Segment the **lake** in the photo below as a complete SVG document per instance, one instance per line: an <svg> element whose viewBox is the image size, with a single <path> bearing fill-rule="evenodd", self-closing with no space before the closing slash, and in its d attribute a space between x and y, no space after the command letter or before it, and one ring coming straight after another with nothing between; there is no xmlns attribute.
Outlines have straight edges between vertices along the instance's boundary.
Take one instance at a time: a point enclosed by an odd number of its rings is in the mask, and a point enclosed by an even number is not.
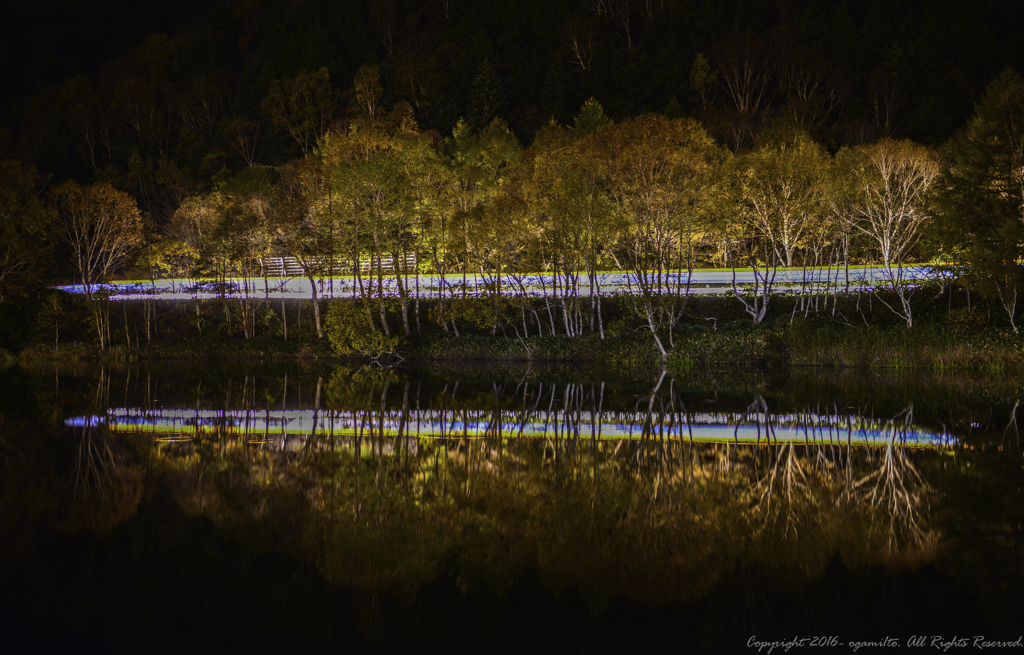
<svg viewBox="0 0 1024 655"><path fill-rule="evenodd" d="M824 648L873 653L858 644L895 639L904 649L917 637L969 638L1014 642L1024 624L1024 476L1018 423L1021 380L1005 377L794 368L779 372L740 370L677 376L656 369L642 374L563 367L360 368L308 362L217 364L64 364L5 369L0 410L0 582L4 633L30 650L333 652L626 652L665 647L684 652L765 652L768 642L820 636Z"/></svg>

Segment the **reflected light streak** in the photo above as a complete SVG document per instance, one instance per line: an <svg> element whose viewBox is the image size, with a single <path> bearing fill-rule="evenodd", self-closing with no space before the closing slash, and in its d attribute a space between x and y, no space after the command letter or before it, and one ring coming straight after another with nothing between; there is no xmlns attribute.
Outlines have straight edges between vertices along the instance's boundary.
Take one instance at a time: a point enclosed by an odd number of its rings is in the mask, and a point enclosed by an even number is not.
<svg viewBox="0 0 1024 655"><path fill-rule="evenodd" d="M396 410L381 412L320 410L220 410L111 408L106 415L75 416L64 421L68 426L81 427L105 425L117 432L155 434L161 440L171 440L174 435L185 437L208 433L233 434L300 441L309 435L329 433L339 437L362 435L405 436L425 439L442 438L562 438L639 439L644 437L645 415L637 413L606 413L598 416L590 412L502 412L500 419L492 412L457 412L437 410ZM794 415L771 415L769 431L763 416L739 423L727 414L694 413L687 424L684 415L654 415L646 436L652 439L692 440L703 442L768 443L769 434L772 442L853 445L885 445L895 438L901 445L912 447L950 446L956 442L951 435L932 432L919 426L901 427L894 432L891 423L851 419L849 428L844 417L806 415L802 420Z"/></svg>

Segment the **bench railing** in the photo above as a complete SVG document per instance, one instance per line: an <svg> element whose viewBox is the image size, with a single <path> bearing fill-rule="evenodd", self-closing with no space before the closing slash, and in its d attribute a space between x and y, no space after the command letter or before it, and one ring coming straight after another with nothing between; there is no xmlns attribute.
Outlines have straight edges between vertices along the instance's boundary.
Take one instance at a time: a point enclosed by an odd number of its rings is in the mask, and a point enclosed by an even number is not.
<svg viewBox="0 0 1024 655"><path fill-rule="evenodd" d="M306 272L300 261L294 257L269 257L260 259L265 277L276 277L280 278L305 276ZM310 261L316 276L347 275L352 274L352 261L339 258L334 258L332 262L325 258L317 258ZM383 257L359 262L360 273L365 274L381 272L389 274L394 272L396 263L392 257ZM414 272L417 264L416 254L410 254L398 260L397 265L399 272Z"/></svg>

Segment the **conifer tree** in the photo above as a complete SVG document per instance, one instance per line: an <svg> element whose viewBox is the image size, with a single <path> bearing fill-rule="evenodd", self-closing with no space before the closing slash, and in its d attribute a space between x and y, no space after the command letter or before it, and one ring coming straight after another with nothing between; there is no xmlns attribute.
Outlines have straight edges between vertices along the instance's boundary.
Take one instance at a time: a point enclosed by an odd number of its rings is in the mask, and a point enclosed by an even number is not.
<svg viewBox="0 0 1024 655"><path fill-rule="evenodd" d="M1013 69L1007 69L990 84L966 128L951 140L947 148L949 164L934 196L932 210L945 243L957 245L953 257L970 267L966 282L985 295L999 299L1009 316L1012 327L1017 330L1015 315L1024 275L1020 261L1024 239L1024 80Z"/></svg>
<svg viewBox="0 0 1024 655"><path fill-rule="evenodd" d="M591 96L582 106L579 112L574 119L574 127L577 132L581 134L591 134L602 128L613 124L613 122L605 113L601 104Z"/></svg>
<svg viewBox="0 0 1024 655"><path fill-rule="evenodd" d="M474 131L478 131L489 125L496 118L503 118L507 105L507 99L500 79L492 64L485 58L481 63L478 74L474 81L469 102L467 122Z"/></svg>

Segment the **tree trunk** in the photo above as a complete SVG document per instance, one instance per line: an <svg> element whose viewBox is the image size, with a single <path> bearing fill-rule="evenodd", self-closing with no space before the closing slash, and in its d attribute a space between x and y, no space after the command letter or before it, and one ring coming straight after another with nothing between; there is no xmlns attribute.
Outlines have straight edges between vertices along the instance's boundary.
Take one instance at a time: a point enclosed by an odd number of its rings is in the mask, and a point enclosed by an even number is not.
<svg viewBox="0 0 1024 655"><path fill-rule="evenodd" d="M311 287L311 299L314 315L314 320L318 340L323 337L323 332L320 308L317 287L314 277L310 275L306 277L310 281Z"/></svg>
<svg viewBox="0 0 1024 655"><path fill-rule="evenodd" d="M379 313L383 331L386 337L390 337L391 336L386 314L386 305L383 296L381 292L379 300Z"/></svg>
<svg viewBox="0 0 1024 655"><path fill-rule="evenodd" d="M400 300L404 334L410 337L411 331L409 321L407 280L403 280L402 272L400 271L397 257L393 255L392 260L392 264L399 293Z"/></svg>
<svg viewBox="0 0 1024 655"><path fill-rule="evenodd" d="M658 337L656 328L653 319L654 311L649 299L644 298L644 305L648 326L651 332L657 347L663 360L667 358L667 353L660 338Z"/></svg>

